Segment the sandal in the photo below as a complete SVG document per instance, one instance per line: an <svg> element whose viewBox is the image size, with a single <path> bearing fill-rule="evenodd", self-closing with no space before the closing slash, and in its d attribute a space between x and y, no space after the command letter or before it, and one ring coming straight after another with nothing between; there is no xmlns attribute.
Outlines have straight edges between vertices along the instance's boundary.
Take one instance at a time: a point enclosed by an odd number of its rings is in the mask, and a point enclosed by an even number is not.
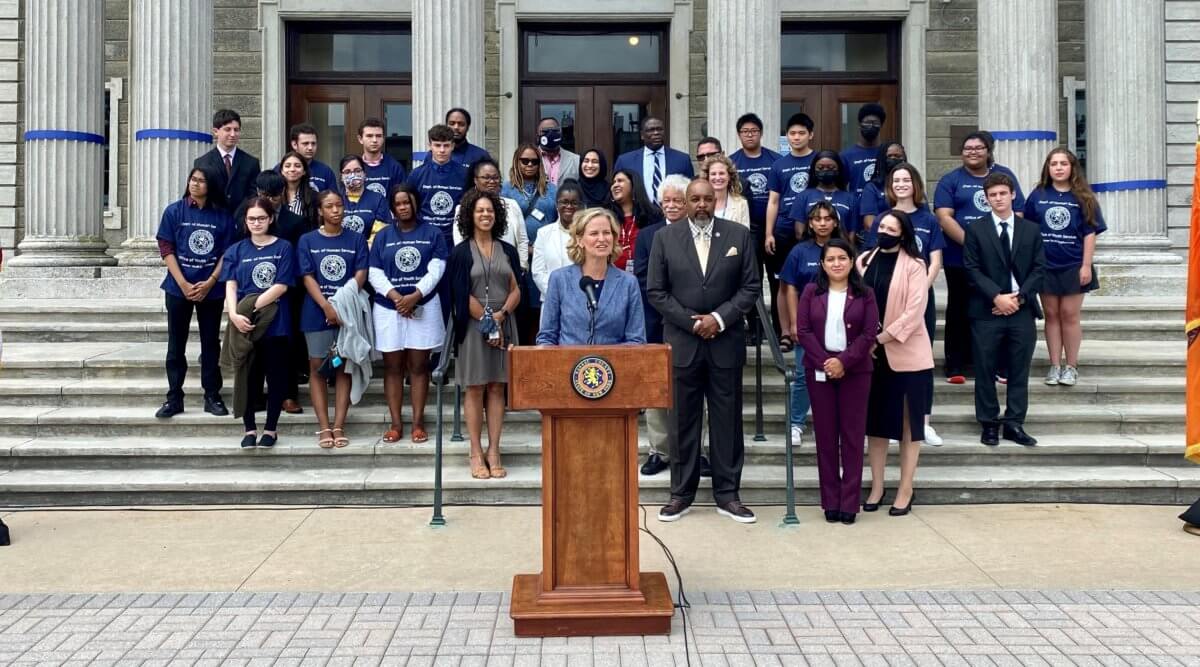
<svg viewBox="0 0 1200 667"><path fill-rule="evenodd" d="M423 443L428 441L428 435L423 426L419 425L414 425L412 430L411 441L414 443Z"/></svg>
<svg viewBox="0 0 1200 667"><path fill-rule="evenodd" d="M402 438L403 432L403 427L401 423L400 425L391 425L384 435L382 441L386 443L393 443L397 442Z"/></svg>
<svg viewBox="0 0 1200 667"><path fill-rule="evenodd" d="M335 440L332 436L332 429L322 429L315 433L315 434L319 436L324 433L329 432L330 436L327 438L318 437L318 444L321 448L326 449L333 448L335 444Z"/></svg>
<svg viewBox="0 0 1200 667"><path fill-rule="evenodd" d="M496 456L495 464L493 463L489 451L488 461L487 461L490 472L490 477L494 479L504 478L507 474L506 469L501 464L499 455Z"/></svg>
<svg viewBox="0 0 1200 667"><path fill-rule="evenodd" d="M489 479L491 476L488 466L484 464L482 454L476 455L469 455L469 462L471 469L471 476L475 479Z"/></svg>
<svg viewBox="0 0 1200 667"><path fill-rule="evenodd" d="M784 353L789 353L793 351L795 344L790 335L784 334L779 338L780 351Z"/></svg>
<svg viewBox="0 0 1200 667"><path fill-rule="evenodd" d="M344 428L338 428L336 427L331 430L335 434L334 441L334 446L338 448L344 448L350 444L349 438L345 437ZM341 432L344 434L340 437L336 436L336 432Z"/></svg>

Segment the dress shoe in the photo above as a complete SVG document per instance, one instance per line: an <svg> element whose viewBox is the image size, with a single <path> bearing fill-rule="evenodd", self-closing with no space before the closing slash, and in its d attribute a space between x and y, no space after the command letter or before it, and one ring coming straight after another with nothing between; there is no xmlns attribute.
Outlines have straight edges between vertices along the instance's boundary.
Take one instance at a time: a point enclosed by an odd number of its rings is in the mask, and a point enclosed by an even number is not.
<svg viewBox="0 0 1200 667"><path fill-rule="evenodd" d="M285 399L282 404L282 410L289 414L299 414L303 413L303 409L297 401L293 399Z"/></svg>
<svg viewBox="0 0 1200 667"><path fill-rule="evenodd" d="M825 510L824 512L825 520L829 523L838 523L840 520L841 514L839 511L831 510Z"/></svg>
<svg viewBox="0 0 1200 667"><path fill-rule="evenodd" d="M841 512L839 517L842 524L849 525L853 525L856 520L856 514L849 512Z"/></svg>
<svg viewBox="0 0 1200 667"><path fill-rule="evenodd" d="M1006 425L1003 429L1003 438L1017 443L1023 446L1029 447L1037 445L1037 440L1033 437L1026 433L1021 425Z"/></svg>
<svg viewBox="0 0 1200 667"><path fill-rule="evenodd" d="M718 504L717 511L719 515L726 516L740 523L756 523L756 518L754 513L743 505L740 500L732 500L722 504Z"/></svg>
<svg viewBox="0 0 1200 667"><path fill-rule="evenodd" d="M988 446L997 446L999 443L999 430L998 426L992 425L985 425L982 429L980 440L981 443Z"/></svg>
<svg viewBox="0 0 1200 667"><path fill-rule="evenodd" d="M204 409L207 413L217 416L226 416L230 413L219 395L205 396Z"/></svg>
<svg viewBox="0 0 1200 667"><path fill-rule="evenodd" d="M642 465L640 470L643 475L651 476L656 475L669 467L669 462L665 461L658 453L652 452L649 455L645 463Z"/></svg>
<svg viewBox="0 0 1200 667"><path fill-rule="evenodd" d="M712 473L711 464L706 456L702 455L700 457L700 476L704 478L712 478Z"/></svg>
<svg viewBox="0 0 1200 667"><path fill-rule="evenodd" d="M915 502L915 491L906 507L902 508L898 506L894 505L889 509L889 516L904 516L910 513L910 511Z"/></svg>
<svg viewBox="0 0 1200 667"><path fill-rule="evenodd" d="M164 402L155 414L155 418L170 418L185 411L181 402L170 400Z"/></svg>
<svg viewBox="0 0 1200 667"><path fill-rule="evenodd" d="M667 504L661 508L658 514L658 520L661 522L673 522L677 521L690 512L690 503L687 503L681 499L673 498Z"/></svg>
<svg viewBox="0 0 1200 667"><path fill-rule="evenodd" d="M887 490L885 489L878 502L874 503L863 503L862 508L863 512L873 512L877 511L884 500L886 498Z"/></svg>

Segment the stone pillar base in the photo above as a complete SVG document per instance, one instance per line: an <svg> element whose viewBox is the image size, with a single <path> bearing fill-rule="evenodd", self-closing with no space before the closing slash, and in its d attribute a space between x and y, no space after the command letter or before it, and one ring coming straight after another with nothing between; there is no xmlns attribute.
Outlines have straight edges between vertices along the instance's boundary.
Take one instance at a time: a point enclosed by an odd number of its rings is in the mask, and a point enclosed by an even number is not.
<svg viewBox="0 0 1200 667"><path fill-rule="evenodd" d="M161 267L165 265L160 254L156 239L134 238L124 241L115 255L120 266L145 267Z"/></svg>
<svg viewBox="0 0 1200 667"><path fill-rule="evenodd" d="M1172 250L1170 239L1163 236L1147 235L1115 235L1110 232L1100 236L1094 256L1094 261L1101 285L1099 294L1107 296L1134 296L1179 298L1182 302L1185 295L1187 276L1187 267L1183 257Z"/></svg>
<svg viewBox="0 0 1200 667"><path fill-rule="evenodd" d="M48 266L52 267L75 266L89 267L96 266L116 266L117 260L105 252L108 246L103 239L91 239L75 237L37 237L23 240L18 246L19 254L6 263L9 267L31 267Z"/></svg>

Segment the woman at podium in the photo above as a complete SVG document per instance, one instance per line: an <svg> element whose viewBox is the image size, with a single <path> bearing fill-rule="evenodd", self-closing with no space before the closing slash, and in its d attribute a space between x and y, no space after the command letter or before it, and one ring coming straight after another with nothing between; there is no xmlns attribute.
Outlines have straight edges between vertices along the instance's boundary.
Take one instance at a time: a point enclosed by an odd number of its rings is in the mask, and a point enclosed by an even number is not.
<svg viewBox="0 0 1200 667"><path fill-rule="evenodd" d="M577 214L571 227L567 253L573 263L552 272L544 298L539 332L535 342L540 345L602 345L646 342L643 309L637 280L632 273L617 268L613 263L624 251L617 242L621 229L612 213L605 209L593 208Z"/></svg>

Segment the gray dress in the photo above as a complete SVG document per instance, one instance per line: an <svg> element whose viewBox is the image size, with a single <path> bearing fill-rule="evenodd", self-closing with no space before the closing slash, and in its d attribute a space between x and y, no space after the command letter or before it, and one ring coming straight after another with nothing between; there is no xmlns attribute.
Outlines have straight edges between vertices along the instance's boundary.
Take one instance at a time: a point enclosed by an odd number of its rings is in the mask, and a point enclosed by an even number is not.
<svg viewBox="0 0 1200 667"><path fill-rule="evenodd" d="M475 386L490 383L507 383L507 349L492 347L478 328L477 321L472 321L462 343L459 348L455 375L458 386ZM509 294L510 283L514 274L500 243L493 241L492 256L490 260L482 256L474 240L470 240L472 266L470 271L471 293L483 306L490 306L495 311L502 307ZM511 314L506 317L502 326L505 344L518 344L515 324Z"/></svg>

